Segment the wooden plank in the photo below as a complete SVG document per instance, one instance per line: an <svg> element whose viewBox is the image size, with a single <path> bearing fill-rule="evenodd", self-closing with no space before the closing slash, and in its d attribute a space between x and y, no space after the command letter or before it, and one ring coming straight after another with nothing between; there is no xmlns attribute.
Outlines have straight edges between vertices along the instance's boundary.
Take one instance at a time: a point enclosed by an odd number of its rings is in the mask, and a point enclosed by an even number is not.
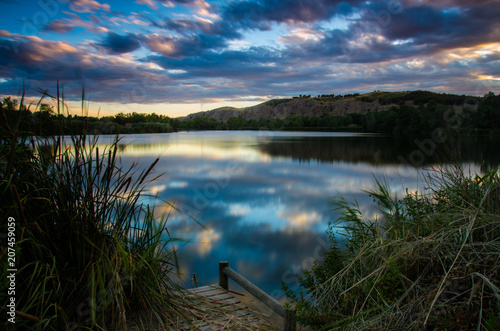
<svg viewBox="0 0 500 331"><path fill-rule="evenodd" d="M230 268L227 261L221 261L219 264L219 285L225 289L228 289L228 279L229 277L259 300L270 308L279 315L284 318L284 331L296 331L296 313L295 308L285 309L283 305L238 273Z"/></svg>
<svg viewBox="0 0 500 331"><path fill-rule="evenodd" d="M221 301L228 300L233 298L235 297L231 294L227 293L218 293L220 294L215 294L208 296L204 296L207 298L212 301Z"/></svg>
<svg viewBox="0 0 500 331"><path fill-rule="evenodd" d="M282 304L277 301L272 297L263 291L245 278L227 266L222 269L223 273L233 280L249 292L254 296L265 304L272 309L281 316L284 317L285 315L285 309Z"/></svg>
<svg viewBox="0 0 500 331"><path fill-rule="evenodd" d="M206 314L201 314L197 313L198 317L193 320L193 327L198 330L214 330L227 329L226 323L233 323L239 321L247 323L255 324L256 326L260 325L260 329L272 327L264 318L251 310L239 300L232 293L218 285L212 285L189 289L189 296L199 296L207 300L205 303L200 302L200 309L206 309ZM220 320L220 316L214 319L213 314L213 309L220 311L228 317L226 322ZM182 323L179 330L188 330L190 329L186 323Z"/></svg>
<svg viewBox="0 0 500 331"><path fill-rule="evenodd" d="M232 300L225 300L220 302L216 302L216 303L219 307L223 307L226 308L230 306L237 306L241 303L235 299L230 299ZM245 308L246 308L246 306L242 306Z"/></svg>
<svg viewBox="0 0 500 331"><path fill-rule="evenodd" d="M215 286L202 286L204 287L200 287L189 289L188 292L193 293L198 293L196 294L202 293L221 292L225 292L222 288Z"/></svg>

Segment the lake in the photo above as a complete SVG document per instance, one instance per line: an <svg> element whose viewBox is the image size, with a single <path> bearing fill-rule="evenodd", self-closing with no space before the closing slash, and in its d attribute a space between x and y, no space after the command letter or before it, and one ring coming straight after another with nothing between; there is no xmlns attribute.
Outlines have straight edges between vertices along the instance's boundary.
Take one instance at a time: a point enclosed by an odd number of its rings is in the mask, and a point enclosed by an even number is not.
<svg viewBox="0 0 500 331"><path fill-rule="evenodd" d="M495 168L500 164L496 141L469 137L439 139L427 138L407 140L368 134L266 131L209 131L156 134L124 135L120 143L120 161L126 167L136 162L142 167L147 167L159 156L153 175L163 175L148 186L149 192L158 198L144 198L144 202L156 205L155 211L158 216L168 215L168 228L171 236L185 239L177 245L181 272L190 277L195 273L198 281L209 284L218 283L218 261L229 261L229 266L279 300L283 299L281 280L293 288L297 283L297 277L317 259L321 259L321 253L327 246L326 230L329 222L339 218L329 204L333 196L341 196L350 201L357 201L368 217L375 218L372 200L364 191L374 188L374 176L386 180L392 192L401 197L406 186L411 192L425 187L422 177L429 167L439 163L450 163L457 160L473 172ZM100 141L105 143L113 138L105 135Z"/></svg>

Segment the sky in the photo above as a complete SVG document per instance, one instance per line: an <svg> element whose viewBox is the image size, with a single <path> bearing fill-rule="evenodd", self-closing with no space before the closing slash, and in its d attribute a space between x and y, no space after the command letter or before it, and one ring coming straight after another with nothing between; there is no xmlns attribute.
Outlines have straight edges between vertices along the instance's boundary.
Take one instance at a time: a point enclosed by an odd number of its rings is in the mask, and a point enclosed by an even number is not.
<svg viewBox="0 0 500 331"><path fill-rule="evenodd" d="M32 98L40 98L40 90L56 95L57 83L73 113L81 113L82 90L85 90L85 111L94 116L113 115L120 112L154 113L175 117L224 106L245 107L271 99L301 95L364 93L376 90L397 91L424 89L439 92L475 95L500 92L500 0L400 0L374 1L308 0L132 0L128 1L66 0L0 0L0 96L25 94Z"/></svg>

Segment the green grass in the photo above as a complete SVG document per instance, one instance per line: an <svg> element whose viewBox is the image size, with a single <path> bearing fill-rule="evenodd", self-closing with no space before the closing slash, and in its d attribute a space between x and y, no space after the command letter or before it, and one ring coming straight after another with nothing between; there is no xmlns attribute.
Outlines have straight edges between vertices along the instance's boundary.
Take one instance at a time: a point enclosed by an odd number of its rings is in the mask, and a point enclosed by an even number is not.
<svg viewBox="0 0 500 331"><path fill-rule="evenodd" d="M119 138L103 150L98 147L97 138L77 134L65 139L61 136L39 138L28 131L18 131L23 119L23 109L30 109L21 102L16 116L7 118L1 109L0 156L0 205L2 212L1 234L7 234L7 216L16 219L16 310L18 314L15 325L2 319L2 328L62 330L67 329L123 329L135 325L142 329L154 324L156 329L164 328L180 319L187 319L178 312L192 305L177 282L175 250L171 249L172 238L167 233L167 219L154 219L152 208L139 202L145 187L153 178L151 173L157 161L140 171L137 167L122 169L117 160ZM5 308L8 301L6 277L8 252L3 237L1 253L1 278L0 300ZM65 103L57 99L58 106Z"/></svg>
<svg viewBox="0 0 500 331"><path fill-rule="evenodd" d="M51 122L52 136L36 136L30 126L31 108L38 117L45 112L42 100L47 97L55 99L58 115L66 108L64 100L41 91L43 95L38 104L25 105L6 98L0 104L0 206L4 220L0 224L1 244L0 299L3 315L8 317L7 306L13 296L16 300L15 325L4 318L0 323L0 329L17 330L166 330L203 326L243 330L268 329L273 327L267 323L256 326L252 319L234 315L231 307L221 307L219 302L190 293L184 289L186 277L180 273L174 243L180 239L172 238L168 231L168 217L155 219L153 209L141 202L147 185L156 179L153 174L158 158L152 164L140 167L136 164L127 169L121 167L119 161L119 137L104 147L98 143L98 136L87 136L87 122L80 135L61 136L72 122L63 116L59 117L60 123ZM18 268L15 274L15 296L9 293L8 269ZM7 240L11 219L15 219L15 243ZM9 250L15 246L15 267L8 266ZM85 113L84 91L82 97L82 113ZM42 122L35 122L36 126L43 126Z"/></svg>
<svg viewBox="0 0 500 331"><path fill-rule="evenodd" d="M342 213L340 219L329 227L330 250L326 252L324 261L316 264L301 280L302 287L299 296L285 287L289 296L297 307L299 322L318 328L344 330L417 330L421 329L444 330L498 330L500 326L500 195L500 181L498 171L480 175L467 175L458 167L450 167L437 170L425 179L431 193L427 194L407 192L401 200L393 197L383 182L376 181L376 189L370 193L379 210L379 218L375 220L365 218L356 204L348 203L340 197L332 201L334 208ZM344 233L343 246L337 243L338 232Z"/></svg>

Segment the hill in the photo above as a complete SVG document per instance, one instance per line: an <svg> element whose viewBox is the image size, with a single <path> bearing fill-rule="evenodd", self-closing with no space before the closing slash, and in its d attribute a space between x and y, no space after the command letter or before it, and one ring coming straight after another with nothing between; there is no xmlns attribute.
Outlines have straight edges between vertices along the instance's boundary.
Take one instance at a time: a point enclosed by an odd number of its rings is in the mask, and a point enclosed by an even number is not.
<svg viewBox="0 0 500 331"><path fill-rule="evenodd" d="M291 115L313 117L318 117L324 114L328 114L334 116L341 116L353 113L363 114L387 110L394 106L405 104L409 106L425 105L431 102L451 106L461 106L469 100L473 100L475 98L463 95L443 94L427 91L387 92L376 91L367 94L331 95L323 95L312 98L308 96L295 97L290 99L274 99L254 106L243 108L224 107L202 112L190 114L188 116L179 118L179 120L192 120L198 117L212 118L220 122L226 122L232 117L240 117L246 120L273 119L284 119Z"/></svg>

